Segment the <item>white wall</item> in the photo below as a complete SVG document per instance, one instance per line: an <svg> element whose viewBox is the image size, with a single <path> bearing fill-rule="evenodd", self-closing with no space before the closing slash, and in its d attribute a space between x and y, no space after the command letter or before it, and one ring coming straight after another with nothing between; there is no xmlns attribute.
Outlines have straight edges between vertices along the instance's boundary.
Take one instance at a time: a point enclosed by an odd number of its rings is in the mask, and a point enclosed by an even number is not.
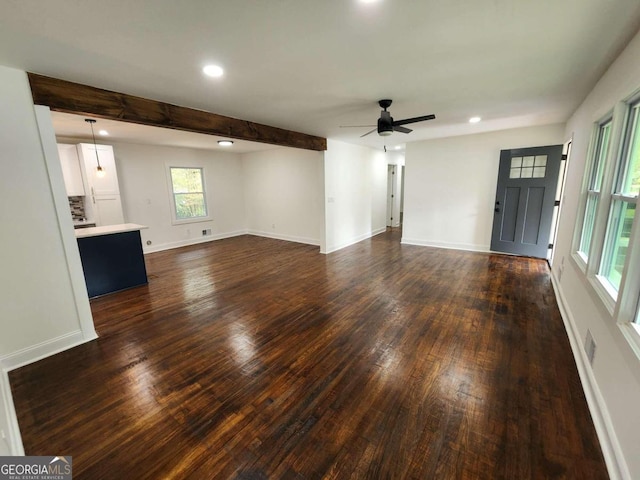
<svg viewBox="0 0 640 480"><path fill-rule="evenodd" d="M423 141L407 144L405 163L404 217L403 226L403 243L480 251L488 251L490 245L500 150L527 147L562 144L564 140L564 125L549 125L545 126L513 129L487 133Z"/></svg>
<svg viewBox="0 0 640 480"><path fill-rule="evenodd" d="M591 401L594 418L610 464L615 466L616 477L640 479L640 360L633 352L615 322L608 313L571 256L571 246L581 194L582 180L586 165L588 144L593 124L614 107L617 102L626 98L640 88L640 33L632 41L569 120L567 124L565 137L573 139L553 267L555 282L569 328L569 333L576 346L574 353L583 364L581 373L587 396ZM584 359L582 345L588 328L591 332L597 344L597 352L592 369Z"/></svg>
<svg viewBox="0 0 640 480"><path fill-rule="evenodd" d="M323 188L323 153L285 147L258 152L254 152L241 155L242 159L247 230L251 234L315 245L321 245L323 214L322 208Z"/></svg>
<svg viewBox="0 0 640 480"><path fill-rule="evenodd" d="M396 165L401 166L405 164L405 156L404 152L389 151L385 153L386 163L390 165Z"/></svg>
<svg viewBox="0 0 640 480"><path fill-rule="evenodd" d="M239 154L186 148L118 143L113 145L117 164L125 221L145 225L150 228L141 231L144 252L149 252L246 233L242 164ZM206 195L211 221L172 225L172 217L171 191L167 171L169 166L181 166L200 167L204 169ZM202 236L202 229L211 229L211 236ZM152 241L151 245L147 246L147 241Z"/></svg>
<svg viewBox="0 0 640 480"><path fill-rule="evenodd" d="M325 175L325 245L320 249L324 253L329 253L385 231L386 225L387 161L385 153L365 147L357 146L329 139L324 163Z"/></svg>
<svg viewBox="0 0 640 480"><path fill-rule="evenodd" d="M0 244L4 253L0 294L0 359L12 353L80 330L80 322L76 308L62 235L54 204L54 194L66 196L60 167L57 178L51 178L51 185L28 83L24 72L0 67L2 107L0 111L0 143L2 150L2 174L0 178L0 217L4 226L0 231ZM67 234L74 235L69 216L69 230Z"/></svg>
<svg viewBox="0 0 640 480"><path fill-rule="evenodd" d="M3 252L0 289L0 367L9 369L72 346L95 337L95 332L83 331L83 323L87 321L92 331L92 322L87 298L78 298L73 284L82 274L80 260L70 215L59 218L55 206L66 201L62 172L55 153L48 163L44 152L56 152L52 124L40 126L50 134L47 138L41 138L27 78L24 72L0 66L0 147L2 154L2 174L0 178L0 217L3 227L0 231L0 247ZM16 420L6 410L7 398L3 396L1 403L5 408L0 414L0 427L14 436L11 425ZM89 318L81 317L88 312Z"/></svg>

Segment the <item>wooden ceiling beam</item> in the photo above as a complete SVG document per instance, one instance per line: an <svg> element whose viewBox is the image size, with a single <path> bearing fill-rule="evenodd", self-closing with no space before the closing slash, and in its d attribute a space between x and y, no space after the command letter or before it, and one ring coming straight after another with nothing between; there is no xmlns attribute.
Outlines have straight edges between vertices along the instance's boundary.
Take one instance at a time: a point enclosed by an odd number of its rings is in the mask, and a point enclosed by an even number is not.
<svg viewBox="0 0 640 480"><path fill-rule="evenodd" d="M28 73L34 104L49 106L50 110L158 127L168 128L255 142L319 151L326 151L327 139L319 137L224 116L208 112L106 90L31 73Z"/></svg>

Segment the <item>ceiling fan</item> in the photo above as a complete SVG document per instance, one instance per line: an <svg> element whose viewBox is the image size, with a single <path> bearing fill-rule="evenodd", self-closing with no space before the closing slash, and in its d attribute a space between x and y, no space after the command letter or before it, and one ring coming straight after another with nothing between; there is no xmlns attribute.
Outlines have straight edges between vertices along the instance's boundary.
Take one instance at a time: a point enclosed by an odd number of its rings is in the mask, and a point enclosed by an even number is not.
<svg viewBox="0 0 640 480"><path fill-rule="evenodd" d="M395 131L403 133L410 133L412 130L403 126L404 125L433 119L437 118L433 114L417 117L394 121L387 109L392 104L392 100L388 99L383 99L378 102L379 106L383 109L377 123L378 127L360 136L363 137L377 131L380 136L389 136ZM363 127L362 125L360 126L353 126L356 127Z"/></svg>

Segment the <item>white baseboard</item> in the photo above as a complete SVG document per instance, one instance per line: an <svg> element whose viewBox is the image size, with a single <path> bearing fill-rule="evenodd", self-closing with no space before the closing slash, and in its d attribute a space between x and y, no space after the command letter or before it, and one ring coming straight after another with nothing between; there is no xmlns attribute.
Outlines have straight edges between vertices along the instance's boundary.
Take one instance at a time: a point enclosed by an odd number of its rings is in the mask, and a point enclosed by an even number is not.
<svg viewBox="0 0 640 480"><path fill-rule="evenodd" d="M4 369L0 371L0 403L2 407L0 423L3 427L6 438L0 440L0 442L4 442L9 451L7 455L16 456L24 455L24 448L22 445L22 438L18 424L18 418L11 394L11 387L9 384L9 376ZM4 444L0 450L1 452L4 448Z"/></svg>
<svg viewBox="0 0 640 480"><path fill-rule="evenodd" d="M146 254L178 248L186 246L199 244L217 240L239 236L248 234L249 232L245 230L240 231L229 232L204 236L196 238L191 238L174 242L166 243L153 246L149 246L143 245L143 253Z"/></svg>
<svg viewBox="0 0 640 480"><path fill-rule="evenodd" d="M5 426L6 443L12 456L24 455L24 450L22 442L8 377L8 372L90 341L94 340L97 336L86 338L80 329L61 336L0 357L0 402L2 406L0 424Z"/></svg>
<svg viewBox="0 0 640 480"><path fill-rule="evenodd" d="M3 407L0 413L2 417L0 420L0 425L4 426L3 430L6 437L5 439L0 439L0 442L6 442L6 447L9 451L8 454L12 456L22 456L25 454L22 442L16 413L9 382L7 371L3 369L0 372L0 403ZM0 451L4 450L4 446Z"/></svg>
<svg viewBox="0 0 640 480"><path fill-rule="evenodd" d="M145 254L158 252L177 248L209 242L244 235L252 235L281 240L318 246L320 245L319 240L315 239L287 235L275 234L271 232L266 232L254 230L244 230L205 236L201 238L192 238L179 241L156 245L157 246L149 246L143 245L143 253Z"/></svg>
<svg viewBox="0 0 640 480"><path fill-rule="evenodd" d="M422 246L458 250L479 252L486 253L491 253L489 245L459 243L441 242L423 241L425 240L407 238L403 237L401 240L402 244Z"/></svg>
<svg viewBox="0 0 640 480"><path fill-rule="evenodd" d="M375 236L383 233L386 232L387 228L388 227L384 226L377 229L373 230L370 236L373 237Z"/></svg>
<svg viewBox="0 0 640 480"><path fill-rule="evenodd" d="M39 343L0 357L0 368L6 371L10 371L32 363L82 344L94 340L98 336L85 338L81 330L77 330L67 334Z"/></svg>
<svg viewBox="0 0 640 480"><path fill-rule="evenodd" d="M572 313L568 305L554 272L552 270L551 278L556 298L569 340L587 402L611 480L631 480L631 476L620 445L616 436L612 421L587 357Z"/></svg>
<svg viewBox="0 0 640 480"><path fill-rule="evenodd" d="M353 238L345 242L341 243L337 245L327 246L326 251L320 253L329 254L350 246L355 244L359 242L375 236L385 232L387 227L385 226L380 228L373 230L369 232Z"/></svg>
<svg viewBox="0 0 640 480"><path fill-rule="evenodd" d="M275 239L317 246L321 245L319 239L311 239L313 238L295 236L279 234L271 232L267 232L254 230L250 230L246 232L247 234L257 236Z"/></svg>

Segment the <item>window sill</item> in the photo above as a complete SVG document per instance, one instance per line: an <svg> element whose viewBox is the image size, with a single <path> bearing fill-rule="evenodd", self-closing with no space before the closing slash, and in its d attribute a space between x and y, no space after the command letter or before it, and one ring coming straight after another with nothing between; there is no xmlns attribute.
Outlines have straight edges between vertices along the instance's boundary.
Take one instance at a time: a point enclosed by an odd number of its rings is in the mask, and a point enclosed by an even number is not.
<svg viewBox="0 0 640 480"><path fill-rule="evenodd" d="M598 275L589 275L587 272L587 264L584 256L579 251L574 251L571 256L576 265L586 277L589 283L611 316L613 316L615 310L617 295L616 291L606 285Z"/></svg>
<svg viewBox="0 0 640 480"><path fill-rule="evenodd" d="M172 219L172 225L174 226L186 224L199 223L210 222L214 220L209 216L205 217L201 217L189 219Z"/></svg>
<svg viewBox="0 0 640 480"><path fill-rule="evenodd" d="M587 266L587 261L585 257L579 252L578 251L574 251L572 255L572 257L574 261L583 274L586 274Z"/></svg>
<svg viewBox="0 0 640 480"><path fill-rule="evenodd" d="M618 325L625 338L626 339L637 358L640 360L640 325L633 323L623 323Z"/></svg>
<svg viewBox="0 0 640 480"><path fill-rule="evenodd" d="M614 290L607 286L599 275L589 277L589 281L590 283L601 300L609 313L613 316L616 302L617 294Z"/></svg>

